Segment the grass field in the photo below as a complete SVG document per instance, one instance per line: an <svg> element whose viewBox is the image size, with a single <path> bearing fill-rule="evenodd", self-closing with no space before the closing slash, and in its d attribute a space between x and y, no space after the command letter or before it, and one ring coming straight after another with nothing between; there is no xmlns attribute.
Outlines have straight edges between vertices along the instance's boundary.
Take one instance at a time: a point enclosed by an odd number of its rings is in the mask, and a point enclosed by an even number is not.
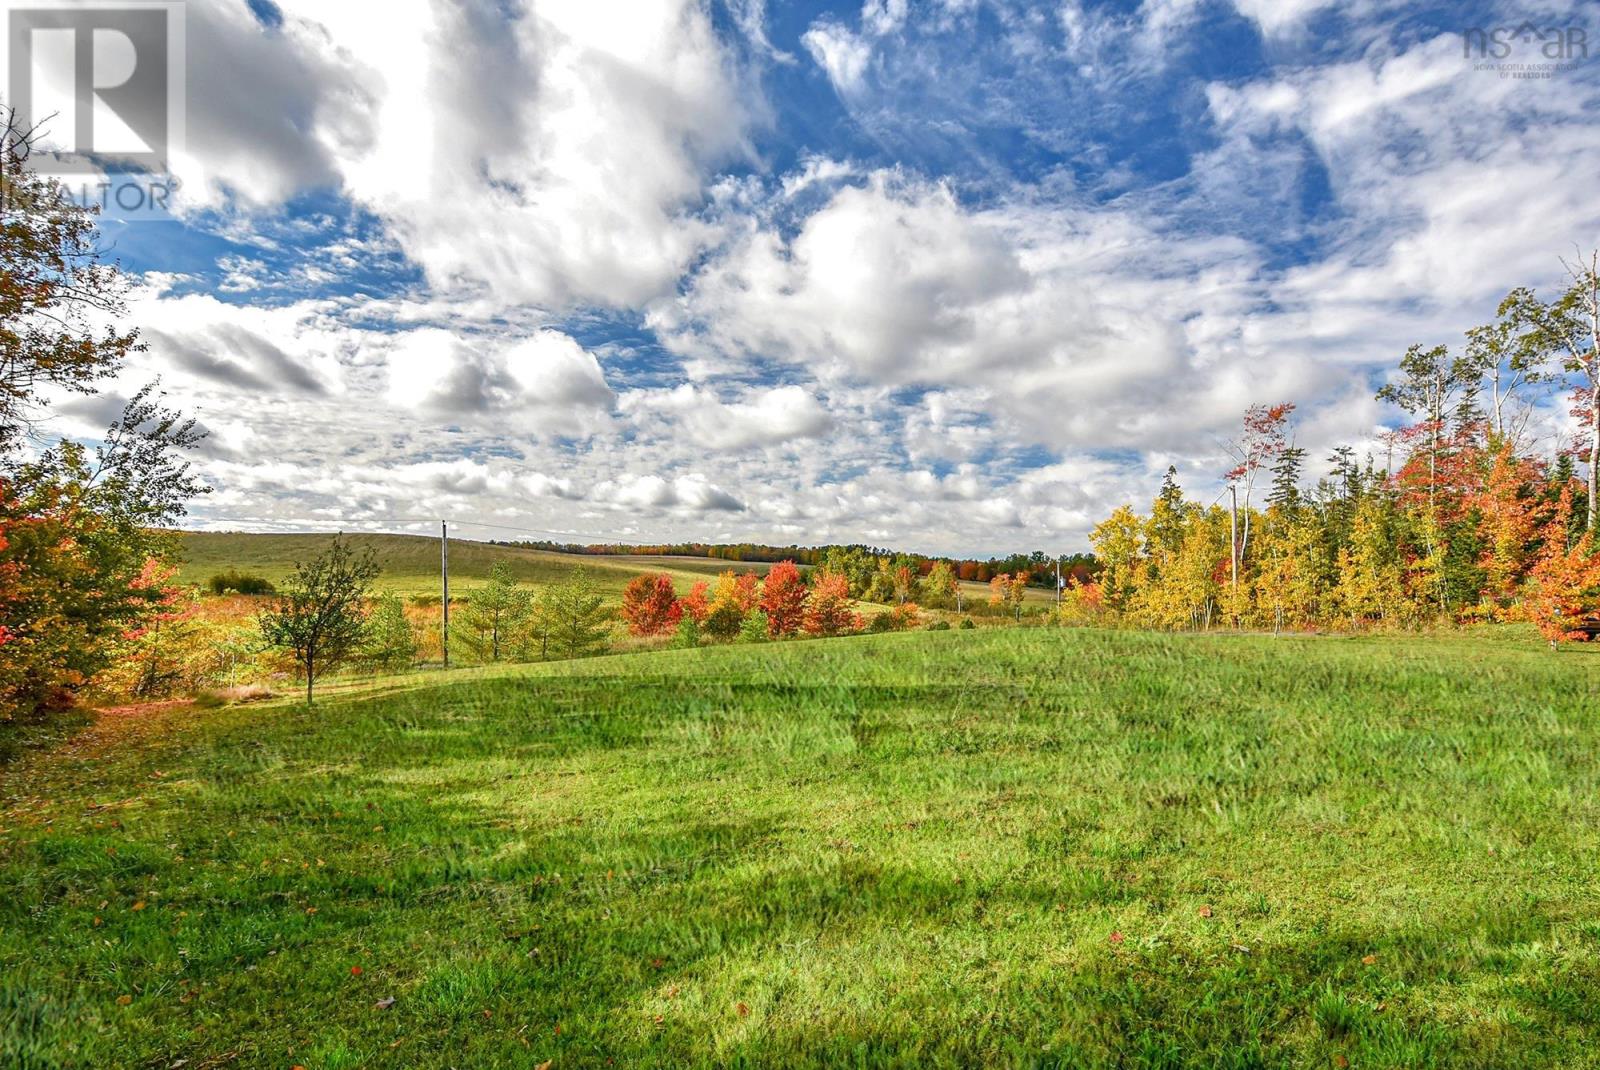
<svg viewBox="0 0 1600 1070"><path fill-rule="evenodd" d="M685 593L696 581L711 580L727 569L765 573L768 566L683 558L571 555L452 538L450 545L450 566L453 591L463 591L487 578L492 564L505 563L520 581L538 585L564 580L574 566L583 566L606 596L616 599L630 580L641 573L668 572ZM234 568L281 584L299 562L308 561L325 548L333 536L313 533L279 534L186 532L181 534L182 560L178 581L203 585L211 576ZM379 589L407 595L440 593L440 546L438 538L388 534L348 534L345 539L354 546L371 548L382 571L376 584Z"/></svg>
<svg viewBox="0 0 1600 1070"><path fill-rule="evenodd" d="M1600 1067L1600 737L1595 656L1491 639L1272 639L1039 630L903 635L626 656L487 673L402 678L330 696L313 711L287 704L107 715L71 741L0 767L0 1065L104 1067L602 1067L607 1066Z"/></svg>
<svg viewBox="0 0 1600 1070"><path fill-rule="evenodd" d="M626 555L606 556L561 554L464 540L451 539L451 569L453 590L462 591L487 578L492 564L505 562L519 580L536 585L563 579L576 564L586 569L609 597L618 598L630 579L644 573L669 573L684 594L698 581L712 582L724 571L765 573L771 565L679 556ZM233 568L281 583L301 561L309 560L326 547L331 535L310 533L286 534L186 532L181 534L182 560L178 581L202 585L212 576ZM420 536L384 534L351 534L346 537L354 545L371 547L383 571L376 585L381 589L407 595L436 595L440 588L440 549L438 539ZM964 597L975 604L985 602L990 594L987 583L963 582ZM1031 587L1025 594L1030 605L1043 606L1055 600L1051 590Z"/></svg>

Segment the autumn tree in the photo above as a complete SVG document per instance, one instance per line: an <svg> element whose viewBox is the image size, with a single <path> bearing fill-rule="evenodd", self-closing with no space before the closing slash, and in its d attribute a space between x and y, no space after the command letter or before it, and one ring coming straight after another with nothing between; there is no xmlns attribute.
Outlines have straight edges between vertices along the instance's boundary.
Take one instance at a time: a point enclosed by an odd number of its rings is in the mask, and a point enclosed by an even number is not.
<svg viewBox="0 0 1600 1070"><path fill-rule="evenodd" d="M315 681L356 656L367 636L366 601L371 583L380 572L370 546L355 551L337 534L326 550L308 563L300 564L273 605L258 616L262 637L269 645L285 650L293 659L305 681L307 705L313 704Z"/></svg>
<svg viewBox="0 0 1600 1070"><path fill-rule="evenodd" d="M995 576L990 582L990 605L1014 613L1016 620L1020 622L1029 576L1024 571L1013 574L1003 573Z"/></svg>
<svg viewBox="0 0 1600 1070"><path fill-rule="evenodd" d="M921 584L923 603L932 608L947 608L953 605L960 611L960 589L955 572L947 562L941 561L935 563Z"/></svg>
<svg viewBox="0 0 1600 1070"><path fill-rule="evenodd" d="M150 388L137 392L98 446L69 440L42 448L23 448L28 431L40 432L50 396L91 393L140 348L137 332L119 325L125 314L126 280L100 249L93 215L69 199L55 181L37 176L28 164L33 132L17 128L13 113L0 110L0 583L0 640L0 720L31 716L68 702L117 656L124 636L166 609L163 590L146 583L150 563L174 556L171 526L185 514L185 502L206 490L182 458L202 438L193 422L166 408Z"/></svg>
<svg viewBox="0 0 1600 1070"><path fill-rule="evenodd" d="M657 636L674 631L683 613L671 576L664 573L653 576L639 576L630 581L624 591L621 614L631 633L639 637Z"/></svg>
<svg viewBox="0 0 1600 1070"><path fill-rule="evenodd" d="M11 636L0 672L0 719L30 716L66 704L117 656L119 641L149 614L163 612L164 592L146 582L151 561L169 561L177 552L171 525L185 513L185 501L205 491L182 455L201 438L192 422L163 407L150 391L141 391L130 401L102 443L91 448L68 439L23 460L14 455L0 458L0 575L10 576L10 588L0 600L0 626Z"/></svg>
<svg viewBox="0 0 1600 1070"><path fill-rule="evenodd" d="M745 618L759 606L761 600L760 581L754 573L738 573L730 570L722 573L719 577L704 618L701 623L706 633L718 639L731 640L738 636Z"/></svg>
<svg viewBox="0 0 1600 1070"><path fill-rule="evenodd" d="M805 609L803 626L806 633L815 636L835 636L858 630L862 627L862 619L850 594L849 582L845 575L823 571L815 577Z"/></svg>
<svg viewBox="0 0 1600 1070"><path fill-rule="evenodd" d="M797 566L791 561L777 563L768 573L763 584L760 606L767 616L769 637L779 638L796 634L804 622L808 592Z"/></svg>
<svg viewBox="0 0 1600 1070"><path fill-rule="evenodd" d="M1600 632L1600 553L1596 552L1594 532L1585 531L1570 548L1567 543L1567 518L1571 511L1571 496L1569 491L1563 495L1545 526L1543 550L1532 569L1530 594L1526 609L1529 617L1552 646L1568 641L1590 641Z"/></svg>
<svg viewBox="0 0 1600 1070"><path fill-rule="evenodd" d="M121 368L129 355L142 349L137 331L112 326L126 315L127 282L115 263L104 259L93 214L75 203L55 180L40 176L29 166L35 131L19 127L15 111L0 108L0 453L13 449L22 433L41 419L52 392L92 394L98 384Z"/></svg>
<svg viewBox="0 0 1600 1070"><path fill-rule="evenodd" d="M1223 477L1230 490L1232 523L1231 548L1231 575L1233 588L1238 590L1240 565L1248 551L1251 533L1251 508L1254 489L1263 470L1270 468L1287 446L1287 423L1296 406L1290 402L1276 405L1252 405L1245 414L1242 435L1227 446L1236 463ZM1240 508L1244 511L1242 527L1240 523Z"/></svg>
<svg viewBox="0 0 1600 1070"><path fill-rule="evenodd" d="M704 581L697 581L691 588L690 592L679 600L679 611L680 619L688 619L698 626L703 625L710 610L710 585Z"/></svg>
<svg viewBox="0 0 1600 1070"><path fill-rule="evenodd" d="M1146 565L1141 550L1143 539L1143 525L1131 506L1123 505L1114 510L1108 518L1093 529L1090 540L1101 566L1100 586L1102 603L1113 611L1124 611L1141 585Z"/></svg>

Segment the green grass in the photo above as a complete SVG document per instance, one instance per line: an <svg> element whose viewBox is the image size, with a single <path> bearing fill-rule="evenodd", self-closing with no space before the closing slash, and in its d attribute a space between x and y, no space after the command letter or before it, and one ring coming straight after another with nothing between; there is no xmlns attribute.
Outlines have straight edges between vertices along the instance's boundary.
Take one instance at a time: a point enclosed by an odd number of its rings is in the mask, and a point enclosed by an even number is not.
<svg viewBox="0 0 1600 1070"><path fill-rule="evenodd" d="M487 579L492 565L503 562L523 582L540 585L563 580L575 565L582 565L607 597L617 598L630 580L642 573L669 572L682 591L727 569L765 573L768 566L687 558L611 557L563 554L456 539L450 541L450 565L453 592L467 592L472 584ZM313 533L278 534L186 532L180 535L182 563L177 579L184 583L203 584L212 576L234 568L282 584L299 562L308 561L325 548L333 536ZM438 538L387 534L346 534L346 540L355 546L371 548L382 571L376 585L381 589L403 594L439 595L440 589L440 547Z"/></svg>
<svg viewBox="0 0 1600 1070"><path fill-rule="evenodd" d="M1281 639L1002 629L711 649L402 680L331 696L313 712L286 704L105 719L68 747L0 767L0 1065L330 1067L737 1066L1379 1067L1591 1067L1600 1065L1600 789L1595 656L1485 639Z"/></svg>

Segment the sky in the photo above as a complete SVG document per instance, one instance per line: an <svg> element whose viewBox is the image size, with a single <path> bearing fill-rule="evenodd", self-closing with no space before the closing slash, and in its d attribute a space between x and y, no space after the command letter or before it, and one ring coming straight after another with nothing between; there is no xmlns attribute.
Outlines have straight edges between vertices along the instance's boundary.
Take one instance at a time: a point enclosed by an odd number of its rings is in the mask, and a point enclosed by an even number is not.
<svg viewBox="0 0 1600 1070"><path fill-rule="evenodd" d="M153 379L210 432L196 463L215 490L192 509L191 525L210 529L431 531L442 518L467 537L613 541L863 542L944 555L1087 549L1087 532L1119 503L1148 503L1168 466L1206 503L1220 491L1226 441L1251 403L1297 403L1296 440L1317 464L1337 442L1368 443L1400 417L1372 397L1410 343L1457 345L1512 286L1555 287L1562 255L1600 243L1600 54L1530 78L1463 51L1463 32L1498 27L1575 28L1600 51L1600 6L1566 3L1420 5L1372 0L1147 0L1140 4L890 0L811 5L753 0L382 0L191 0L187 5L187 128L173 222L107 223L104 239L134 279L129 311L149 345L104 396L57 406L64 432L93 433L117 399ZM1561 405L1532 413L1529 430L1552 443L1571 432ZM1546 63L1525 35L1504 63Z"/></svg>

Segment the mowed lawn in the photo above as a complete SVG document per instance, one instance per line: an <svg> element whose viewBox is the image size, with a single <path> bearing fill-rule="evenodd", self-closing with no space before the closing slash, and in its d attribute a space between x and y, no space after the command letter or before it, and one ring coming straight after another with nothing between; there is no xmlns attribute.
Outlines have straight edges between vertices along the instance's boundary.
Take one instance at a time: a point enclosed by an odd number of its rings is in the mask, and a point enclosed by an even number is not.
<svg viewBox="0 0 1600 1070"><path fill-rule="evenodd" d="M1600 1064L1600 657L1548 651L1530 640L1192 637L1042 629L900 635L625 656L488 673L402 678L305 709L286 704L106 717L71 742L0 767L0 1066L533 1067L541 1066L1580 1067Z"/></svg>

